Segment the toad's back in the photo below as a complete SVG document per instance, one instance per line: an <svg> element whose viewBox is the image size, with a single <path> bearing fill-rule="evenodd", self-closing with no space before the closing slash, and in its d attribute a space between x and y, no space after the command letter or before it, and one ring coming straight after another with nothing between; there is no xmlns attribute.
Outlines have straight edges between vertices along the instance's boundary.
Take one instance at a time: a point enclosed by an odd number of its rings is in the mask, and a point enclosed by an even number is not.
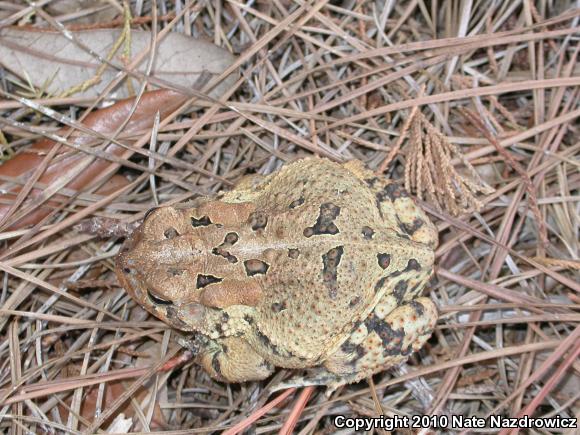
<svg viewBox="0 0 580 435"><path fill-rule="evenodd" d="M357 165L341 165L318 159L306 159L285 167L247 190L239 188L222 199L235 202L252 199L255 209L234 253L253 252L253 259L268 265L266 273L253 275L265 292L252 321L257 333L248 338L261 353L273 353L277 365L290 366L316 360L325 354L328 349L340 345L355 324L363 320L385 294L393 294L393 307L416 295L432 271L433 247L429 240L414 240L412 236L421 228L410 231L398 214L397 206L407 214L406 221L424 220L427 231L433 231L430 223L422 212L402 190L396 191L388 181L373 177L371 173Z"/></svg>

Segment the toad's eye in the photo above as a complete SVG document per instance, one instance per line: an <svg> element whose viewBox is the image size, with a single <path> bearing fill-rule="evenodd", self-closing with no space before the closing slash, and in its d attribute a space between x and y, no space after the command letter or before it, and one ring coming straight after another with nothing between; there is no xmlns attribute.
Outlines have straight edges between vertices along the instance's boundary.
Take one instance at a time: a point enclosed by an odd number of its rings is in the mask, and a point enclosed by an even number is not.
<svg viewBox="0 0 580 435"><path fill-rule="evenodd" d="M149 298L154 304L161 305L173 305L172 301L166 300L153 293L149 290L147 292Z"/></svg>

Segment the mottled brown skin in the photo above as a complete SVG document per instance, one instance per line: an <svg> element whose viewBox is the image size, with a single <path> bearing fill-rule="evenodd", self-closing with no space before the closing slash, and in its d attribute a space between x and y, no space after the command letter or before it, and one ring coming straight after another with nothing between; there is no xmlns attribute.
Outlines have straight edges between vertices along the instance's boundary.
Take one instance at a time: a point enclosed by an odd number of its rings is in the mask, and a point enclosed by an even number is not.
<svg viewBox="0 0 580 435"><path fill-rule="evenodd" d="M197 361L215 378L233 382L263 379L272 373L274 367L312 368L305 383L325 384L332 388L356 381L404 361L429 338L437 320L437 311L430 299L418 297L432 273L437 236L435 227L403 189L384 177L377 177L356 160L342 165L324 159L308 158L293 163L266 177L254 176L244 179L235 189L216 198L202 198L189 208L163 207L150 211L141 226L125 243L117 259L117 276L132 297L153 314L177 329L196 332Z"/></svg>

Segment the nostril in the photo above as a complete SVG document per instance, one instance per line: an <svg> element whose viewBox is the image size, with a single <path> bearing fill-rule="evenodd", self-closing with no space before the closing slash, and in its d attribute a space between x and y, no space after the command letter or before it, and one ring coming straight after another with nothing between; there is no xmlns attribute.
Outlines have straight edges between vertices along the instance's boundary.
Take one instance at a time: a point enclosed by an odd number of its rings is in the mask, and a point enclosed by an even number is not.
<svg viewBox="0 0 580 435"><path fill-rule="evenodd" d="M173 305L172 301L164 299L153 293L149 290L147 292L148 296L153 303L159 305Z"/></svg>

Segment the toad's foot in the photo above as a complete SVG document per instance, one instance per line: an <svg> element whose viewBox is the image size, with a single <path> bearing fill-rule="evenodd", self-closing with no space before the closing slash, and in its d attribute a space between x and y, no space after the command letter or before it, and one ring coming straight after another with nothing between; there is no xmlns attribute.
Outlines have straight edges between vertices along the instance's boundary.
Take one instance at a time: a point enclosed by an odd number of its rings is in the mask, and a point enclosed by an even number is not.
<svg viewBox="0 0 580 435"><path fill-rule="evenodd" d="M230 337L218 339L211 339L198 335L192 340L181 342L186 345L195 353L196 362L201 365L210 376L218 381L233 382L244 382L265 379L273 373L274 367L267 362L252 349L244 339L236 337Z"/></svg>

